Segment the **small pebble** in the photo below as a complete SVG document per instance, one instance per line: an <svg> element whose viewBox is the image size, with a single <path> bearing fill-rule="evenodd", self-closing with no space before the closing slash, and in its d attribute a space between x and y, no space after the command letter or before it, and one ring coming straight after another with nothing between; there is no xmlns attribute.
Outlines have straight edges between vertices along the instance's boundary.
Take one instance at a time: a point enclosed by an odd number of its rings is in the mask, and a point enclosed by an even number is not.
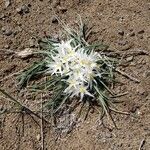
<svg viewBox="0 0 150 150"><path fill-rule="evenodd" d="M139 110L139 106L133 105L130 110L131 113L135 113L137 110L138 108Z"/></svg>
<svg viewBox="0 0 150 150"><path fill-rule="evenodd" d="M22 32L23 29L22 28L18 26L18 30L17 28L18 32Z"/></svg>
<svg viewBox="0 0 150 150"><path fill-rule="evenodd" d="M23 51L17 52L17 56L23 59L26 58L30 57L33 53L33 49L29 48L25 48Z"/></svg>
<svg viewBox="0 0 150 150"><path fill-rule="evenodd" d="M59 4L60 6L60 0L53 0L52 4L53 8L56 8Z"/></svg>
<svg viewBox="0 0 150 150"><path fill-rule="evenodd" d="M4 35L9 36L13 33L12 32L11 30L6 30L4 34Z"/></svg>
<svg viewBox="0 0 150 150"><path fill-rule="evenodd" d="M11 1L9 0L5 0L5 7L7 8L11 3Z"/></svg>
<svg viewBox="0 0 150 150"><path fill-rule="evenodd" d="M137 110L137 115L141 116L140 115L142 114L141 111Z"/></svg>
<svg viewBox="0 0 150 150"><path fill-rule="evenodd" d="M3 13L1 14L0 15L0 20L4 19L6 17Z"/></svg>
<svg viewBox="0 0 150 150"><path fill-rule="evenodd" d="M63 7L58 7L58 9L62 12L60 13L65 13L67 10L67 8Z"/></svg>
<svg viewBox="0 0 150 150"><path fill-rule="evenodd" d="M148 90L147 92L143 87L139 86L141 87L138 87L137 91L138 93L139 94L144 97L144 98L148 96L149 92L148 94Z"/></svg>
<svg viewBox="0 0 150 150"><path fill-rule="evenodd" d="M53 37L53 39L59 41L59 35L58 34L54 34Z"/></svg>
<svg viewBox="0 0 150 150"><path fill-rule="evenodd" d="M11 29L8 27L2 27L1 29L3 33L3 35L9 36L13 33Z"/></svg>
<svg viewBox="0 0 150 150"><path fill-rule="evenodd" d="M143 39L143 35L141 34L140 34L137 36L141 39Z"/></svg>
<svg viewBox="0 0 150 150"><path fill-rule="evenodd" d="M118 33L119 35L123 36L124 35L124 31L123 30L119 30Z"/></svg>
<svg viewBox="0 0 150 150"><path fill-rule="evenodd" d="M10 47L8 44L4 46L4 48L9 49Z"/></svg>
<svg viewBox="0 0 150 150"><path fill-rule="evenodd" d="M131 57L127 57L126 59L128 62L133 60L133 56L129 56Z"/></svg>
<svg viewBox="0 0 150 150"><path fill-rule="evenodd" d="M22 11L25 13L29 13L29 7L25 5L22 6Z"/></svg>
<svg viewBox="0 0 150 150"><path fill-rule="evenodd" d="M3 32L5 32L6 28L5 30L5 27L2 27L1 30Z"/></svg>
<svg viewBox="0 0 150 150"><path fill-rule="evenodd" d="M58 23L58 21L56 17L54 15L52 18L52 23Z"/></svg>
<svg viewBox="0 0 150 150"><path fill-rule="evenodd" d="M30 39L29 40L29 46L31 47L35 47L36 43L36 40L32 38Z"/></svg>
<svg viewBox="0 0 150 150"><path fill-rule="evenodd" d="M139 87L138 90L137 90L140 95L143 95L145 91L142 87Z"/></svg>
<svg viewBox="0 0 150 150"><path fill-rule="evenodd" d="M41 139L41 137L39 133L36 137L39 142Z"/></svg>
<svg viewBox="0 0 150 150"><path fill-rule="evenodd" d="M142 30L141 30L138 32L138 34L142 34L146 31Z"/></svg>
<svg viewBox="0 0 150 150"><path fill-rule="evenodd" d="M119 40L118 43L118 45L124 46L129 43L127 42L129 41L123 40Z"/></svg>
<svg viewBox="0 0 150 150"><path fill-rule="evenodd" d="M117 15L116 20L122 22L124 19L123 15L122 17L118 16Z"/></svg>
<svg viewBox="0 0 150 150"><path fill-rule="evenodd" d="M22 12L22 11L21 7L20 7L16 9L17 13L21 14Z"/></svg>
<svg viewBox="0 0 150 150"><path fill-rule="evenodd" d="M136 33L132 32L128 35L131 37L135 36L135 34Z"/></svg>
<svg viewBox="0 0 150 150"><path fill-rule="evenodd" d="M106 135L106 138L112 138L112 134L110 133L106 133L105 137Z"/></svg>
<svg viewBox="0 0 150 150"><path fill-rule="evenodd" d="M145 78L150 77L150 71L146 71L148 72L145 72L145 77L147 77Z"/></svg>
<svg viewBox="0 0 150 150"><path fill-rule="evenodd" d="M128 43L121 48L122 51L131 49L133 45L132 43Z"/></svg>
<svg viewBox="0 0 150 150"><path fill-rule="evenodd" d="M29 7L27 5L23 5L21 6L16 9L17 13L21 14L25 14L29 13Z"/></svg>

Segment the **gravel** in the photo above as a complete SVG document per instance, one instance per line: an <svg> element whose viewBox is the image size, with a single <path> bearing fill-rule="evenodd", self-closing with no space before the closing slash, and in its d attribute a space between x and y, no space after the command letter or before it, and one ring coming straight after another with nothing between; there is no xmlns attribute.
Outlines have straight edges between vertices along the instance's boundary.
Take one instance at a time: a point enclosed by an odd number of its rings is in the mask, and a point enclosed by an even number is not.
<svg viewBox="0 0 150 150"><path fill-rule="evenodd" d="M2 20L6 17L4 13L0 14L0 20Z"/></svg>
<svg viewBox="0 0 150 150"><path fill-rule="evenodd" d="M26 5L22 5L16 9L17 13L21 14L22 15L29 13L29 7Z"/></svg>
<svg viewBox="0 0 150 150"><path fill-rule="evenodd" d="M53 16L51 20L52 20L52 23L56 23L54 24L58 23L58 21L56 17L57 16Z"/></svg>
<svg viewBox="0 0 150 150"><path fill-rule="evenodd" d="M4 0L5 4L5 6L6 8L11 5L11 0Z"/></svg>
<svg viewBox="0 0 150 150"><path fill-rule="evenodd" d="M5 26L1 28L1 30L3 33L3 35L9 36L13 33L11 29L8 27Z"/></svg>
<svg viewBox="0 0 150 150"><path fill-rule="evenodd" d="M137 32L139 33L137 34L142 34L146 31L143 30L141 30Z"/></svg>
<svg viewBox="0 0 150 150"><path fill-rule="evenodd" d="M123 30L119 30L118 33L119 35L124 36L124 31Z"/></svg>
<svg viewBox="0 0 150 150"><path fill-rule="evenodd" d="M34 38L30 38L29 40L29 44L30 48L37 47L38 47L38 43L37 42Z"/></svg>
<svg viewBox="0 0 150 150"><path fill-rule="evenodd" d="M133 56L129 56L131 57L127 57L126 59L128 62L133 60Z"/></svg>
<svg viewBox="0 0 150 150"><path fill-rule="evenodd" d="M131 37L135 36L135 34L136 33L132 32L130 33L129 34L130 38Z"/></svg>

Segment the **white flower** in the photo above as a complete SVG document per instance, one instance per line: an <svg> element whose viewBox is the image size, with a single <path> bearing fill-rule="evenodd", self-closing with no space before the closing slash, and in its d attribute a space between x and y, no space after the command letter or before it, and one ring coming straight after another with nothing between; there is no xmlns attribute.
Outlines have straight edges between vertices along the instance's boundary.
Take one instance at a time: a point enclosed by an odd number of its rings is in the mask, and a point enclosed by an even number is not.
<svg viewBox="0 0 150 150"><path fill-rule="evenodd" d="M89 87L87 87L83 85L79 85L75 88L73 88L75 89L69 92L71 93L72 91L72 93L71 97L76 96L74 95L79 96L80 96L80 99L82 102L84 95L88 95L92 97L95 97L90 93L89 93L87 89Z"/></svg>
<svg viewBox="0 0 150 150"><path fill-rule="evenodd" d="M61 42L61 43L54 44L55 47L56 45L56 48L60 56L65 56L67 54L72 52L73 50L73 49L71 45L72 39L66 42L62 41Z"/></svg>
<svg viewBox="0 0 150 150"><path fill-rule="evenodd" d="M64 74L62 72L62 63L57 61L58 62L52 62L46 66L49 67L49 71L47 72L50 72L52 75L57 74L62 74L60 75Z"/></svg>
<svg viewBox="0 0 150 150"><path fill-rule="evenodd" d="M80 96L81 101L85 95L88 95L92 97L94 96L88 91L91 89L92 89L92 83L95 82L96 82L94 78L97 76L101 76L101 75L98 70L98 67L97 62L101 56L97 53L92 51L90 54L87 54L84 48L78 48L81 46L73 47L71 44L72 40L70 40L66 42L62 41L61 43L55 44L54 45L55 53L53 53L52 57L51 55L52 61L48 62L47 68L48 66L49 70L49 71L52 75L57 74L55 75L65 76L63 75L68 76L68 78L62 80L68 84L68 86L65 90L64 93L69 94L71 94L72 98L74 96Z"/></svg>

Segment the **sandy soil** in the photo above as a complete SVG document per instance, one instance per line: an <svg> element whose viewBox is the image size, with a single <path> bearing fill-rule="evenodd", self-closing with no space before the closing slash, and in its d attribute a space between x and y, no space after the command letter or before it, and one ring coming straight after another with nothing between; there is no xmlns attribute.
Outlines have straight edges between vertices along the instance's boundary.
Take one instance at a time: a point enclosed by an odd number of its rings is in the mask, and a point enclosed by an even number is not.
<svg viewBox="0 0 150 150"><path fill-rule="evenodd" d="M19 92L16 86L16 79L14 76L4 80L3 79L9 75L20 70L34 62L37 58L33 57L23 60L17 57L13 54L8 53L8 49L15 52L30 47L37 47L36 42L38 39L44 37L45 35L56 36L60 33L61 26L54 18L55 13L66 23L72 25L79 13L84 21L89 27L93 27L93 33L89 40L92 41L99 40L108 45L110 50L119 51L124 54L123 62L121 69L141 81L140 83L136 83L119 75L118 77L122 84L115 85L114 90L117 93L128 92L127 95L117 98L121 103L116 104L119 109L131 113L131 115L123 115L115 113L112 114L116 122L119 129L113 128L109 120L105 117L103 124L99 119L99 114L95 111L91 111L85 121L83 121L87 108L83 109L83 115L79 120L76 127L69 133L67 129L69 125L68 118L73 121L75 113L69 116L62 116L60 123L65 128L61 130L58 128L55 130L45 123L43 132L44 138L42 142L40 121L35 117L36 122L29 115L25 115L13 113L6 115L7 114L0 115L0 150L37 150L42 149L42 143L44 144L44 149L47 150L127 150L150 150L150 64L150 59L149 55L138 55L126 56L127 53L134 51L138 52L140 50L150 53L150 0L80 0L12 0L9 6L6 6L5 0L0 0L0 87L6 90L14 96L21 98L24 103L30 108L34 108L38 102L26 94L26 96ZM0 101L0 110L11 107L12 103L5 101L1 94Z"/></svg>

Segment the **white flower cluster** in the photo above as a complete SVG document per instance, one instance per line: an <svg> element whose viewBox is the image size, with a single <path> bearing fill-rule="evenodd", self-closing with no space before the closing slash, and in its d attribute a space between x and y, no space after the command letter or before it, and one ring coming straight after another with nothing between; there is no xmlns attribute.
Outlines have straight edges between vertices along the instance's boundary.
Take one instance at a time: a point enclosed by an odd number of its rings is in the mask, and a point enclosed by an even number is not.
<svg viewBox="0 0 150 150"><path fill-rule="evenodd" d="M88 95L92 97L95 97L88 91L92 86L92 82L94 81L94 77L96 76L100 76L98 69L97 61L99 60L100 56L99 54L95 52L91 52L90 54L87 54L83 48L79 48L79 46L75 47L72 47L71 44L72 40L66 42L62 41L61 43L57 44L54 45L54 52L52 56L51 55L52 61L48 62L47 66L51 75L56 75L67 76L67 79L63 79L63 81L67 82L68 86L65 90L64 93L69 94L72 96L70 97L76 96L80 96L81 101L85 95Z"/></svg>

